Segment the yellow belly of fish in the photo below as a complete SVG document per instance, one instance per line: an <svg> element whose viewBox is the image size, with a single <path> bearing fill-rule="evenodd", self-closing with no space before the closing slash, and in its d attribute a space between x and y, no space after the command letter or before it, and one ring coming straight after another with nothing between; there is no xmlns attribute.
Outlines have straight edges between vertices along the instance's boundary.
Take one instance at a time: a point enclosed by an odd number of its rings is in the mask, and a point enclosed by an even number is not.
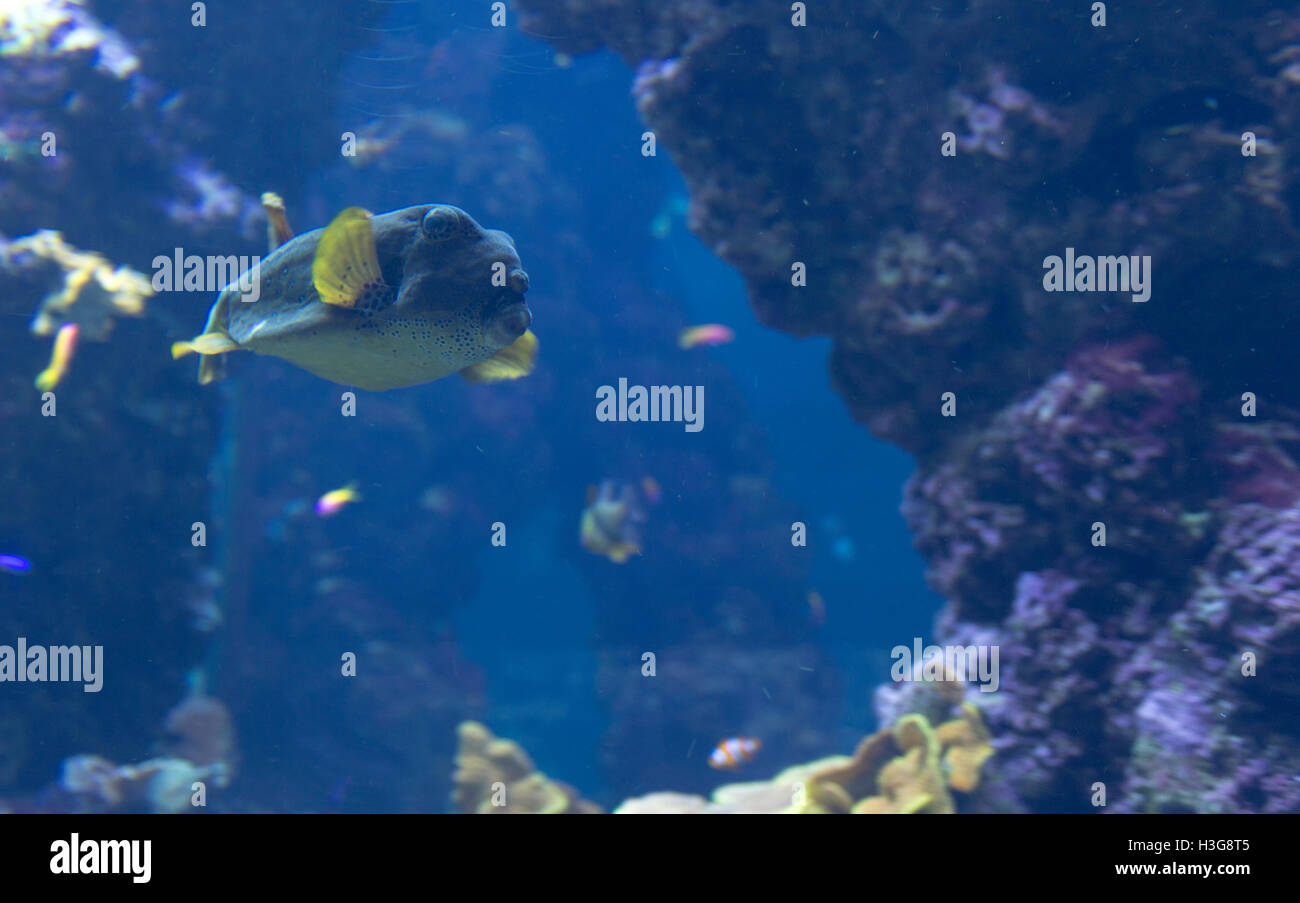
<svg viewBox="0 0 1300 903"><path fill-rule="evenodd" d="M417 330L391 329L382 333L353 330L327 330L290 337L278 337L272 341L259 342L255 338L242 346L257 353L279 357L322 378L371 391L378 391L427 383L454 373L475 362L447 347L441 347L430 337L419 335Z"/></svg>

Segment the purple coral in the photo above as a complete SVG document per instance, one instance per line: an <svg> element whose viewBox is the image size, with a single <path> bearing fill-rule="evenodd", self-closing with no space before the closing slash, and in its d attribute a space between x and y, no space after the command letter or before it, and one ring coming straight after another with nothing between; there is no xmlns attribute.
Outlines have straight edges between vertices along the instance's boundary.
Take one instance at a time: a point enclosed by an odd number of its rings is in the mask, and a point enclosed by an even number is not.
<svg viewBox="0 0 1300 903"><path fill-rule="evenodd" d="M1195 422L1187 418L1197 399L1196 385L1182 368L1159 363L1154 346L1145 341L1087 348L1073 357L1067 367L1026 398L997 415L987 429L944 458L921 468L906 488L903 510L930 565L930 581L963 611L992 614L1006 611L1017 574L1050 567L1107 581L1115 577L1113 549L1139 568L1149 568L1149 561L1134 561L1133 556L1187 557L1197 546L1201 537L1179 520L1198 506L1187 486L1199 448ZM1106 550L1091 545L1094 522L1107 524Z"/></svg>

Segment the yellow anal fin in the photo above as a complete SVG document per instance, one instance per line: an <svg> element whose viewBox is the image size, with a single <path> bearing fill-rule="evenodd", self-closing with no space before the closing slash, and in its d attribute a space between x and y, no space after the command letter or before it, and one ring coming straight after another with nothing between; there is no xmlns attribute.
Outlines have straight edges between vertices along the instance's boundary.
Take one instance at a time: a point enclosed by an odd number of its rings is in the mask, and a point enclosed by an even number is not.
<svg viewBox="0 0 1300 903"><path fill-rule="evenodd" d="M264 192L260 200L268 219L268 237L269 249L272 253L279 247L293 238L294 234L288 222L283 199L277 194L273 192Z"/></svg>
<svg viewBox="0 0 1300 903"><path fill-rule="evenodd" d="M528 375L534 368L539 344L536 335L528 330L510 345L498 351L493 357L462 369L460 373L468 382L475 384L515 379Z"/></svg>
<svg viewBox="0 0 1300 903"><path fill-rule="evenodd" d="M209 355L201 357L198 370L198 381L200 385L207 385L225 378L227 369L225 357L217 355Z"/></svg>
<svg viewBox="0 0 1300 903"><path fill-rule="evenodd" d="M338 214L321 236L312 265L312 276L315 289L324 303L352 309L358 301L383 283L369 214L361 208L351 207Z"/></svg>

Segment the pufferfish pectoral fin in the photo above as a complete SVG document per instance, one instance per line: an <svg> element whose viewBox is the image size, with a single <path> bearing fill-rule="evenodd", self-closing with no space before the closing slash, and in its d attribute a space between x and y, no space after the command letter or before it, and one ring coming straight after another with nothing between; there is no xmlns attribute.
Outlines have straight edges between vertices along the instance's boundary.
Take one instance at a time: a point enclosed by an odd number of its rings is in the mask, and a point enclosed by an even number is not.
<svg viewBox="0 0 1300 903"><path fill-rule="evenodd" d="M528 375L534 368L539 342L531 330L527 330L511 344L500 350L492 357L458 371L466 381L472 384L494 382L515 379Z"/></svg>
<svg viewBox="0 0 1300 903"><path fill-rule="evenodd" d="M344 308L357 308L359 300L370 299L386 290L378 260L370 214L361 208L351 207L338 214L321 236L312 264L312 275L314 287L324 303Z"/></svg>
<svg viewBox="0 0 1300 903"><path fill-rule="evenodd" d="M228 335L223 332L207 332L187 342L174 342L171 349L173 358L177 359L191 353L197 353L202 355L199 368L199 384L205 385L223 378L225 373L224 362L217 357L231 351L238 350L240 346Z"/></svg>

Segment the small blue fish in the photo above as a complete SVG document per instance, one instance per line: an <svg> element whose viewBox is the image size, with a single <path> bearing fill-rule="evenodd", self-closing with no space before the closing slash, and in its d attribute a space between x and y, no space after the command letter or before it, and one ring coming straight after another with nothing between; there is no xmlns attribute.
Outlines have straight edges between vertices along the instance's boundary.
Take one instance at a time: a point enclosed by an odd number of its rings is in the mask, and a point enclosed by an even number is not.
<svg viewBox="0 0 1300 903"><path fill-rule="evenodd" d="M6 572L18 575L25 575L31 570L31 563L26 559L19 556L4 554L0 554L0 571Z"/></svg>

